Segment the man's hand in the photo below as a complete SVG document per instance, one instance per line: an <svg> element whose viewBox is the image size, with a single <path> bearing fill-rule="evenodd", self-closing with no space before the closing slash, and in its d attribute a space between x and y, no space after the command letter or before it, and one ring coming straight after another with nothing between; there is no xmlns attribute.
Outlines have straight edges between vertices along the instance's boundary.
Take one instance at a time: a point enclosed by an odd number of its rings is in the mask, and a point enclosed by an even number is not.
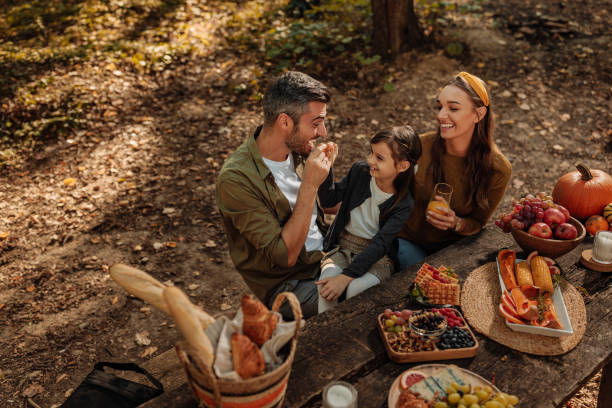
<svg viewBox="0 0 612 408"><path fill-rule="evenodd" d="M337 300L344 291L350 282L355 279L343 274L323 279L314 283L317 285L321 285L320 294L322 298L328 301L333 301Z"/></svg>
<svg viewBox="0 0 612 408"><path fill-rule="evenodd" d="M326 154L327 144L318 144L312 151L306 160L302 182L317 189L326 178L336 156L331 157ZM337 146L336 146L330 150L335 151L335 155L337 156Z"/></svg>

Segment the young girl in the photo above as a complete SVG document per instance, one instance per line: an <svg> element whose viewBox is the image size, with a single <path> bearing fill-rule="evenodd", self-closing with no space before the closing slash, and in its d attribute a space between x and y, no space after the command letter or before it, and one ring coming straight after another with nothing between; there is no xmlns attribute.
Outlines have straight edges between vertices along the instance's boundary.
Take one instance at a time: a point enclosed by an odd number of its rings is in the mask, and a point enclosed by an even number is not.
<svg viewBox="0 0 612 408"><path fill-rule="evenodd" d="M345 290L347 299L388 278L395 269L392 261L397 251L396 236L408 218L414 205L410 190L414 175L414 166L421 154L421 142L416 132L409 125L381 130L371 140L371 150L366 160L354 164L347 175L339 182L333 184L331 176L319 189L319 197L322 207L327 208L343 202L325 238L323 251L329 251L322 263L321 279L315 283L319 286L319 314L334 306Z"/></svg>

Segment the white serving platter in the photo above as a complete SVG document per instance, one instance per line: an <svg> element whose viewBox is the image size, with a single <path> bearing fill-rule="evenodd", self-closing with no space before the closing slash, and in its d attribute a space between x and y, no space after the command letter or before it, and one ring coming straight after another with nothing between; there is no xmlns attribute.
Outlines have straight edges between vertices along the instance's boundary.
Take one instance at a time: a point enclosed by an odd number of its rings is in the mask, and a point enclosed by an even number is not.
<svg viewBox="0 0 612 408"><path fill-rule="evenodd" d="M552 297L554 308L559 320L563 327L563 329L556 329L545 327L534 326L527 324L516 324L505 321L506 325L512 330L515 331L554 337L560 337L573 334L573 330L567 311L559 285L555 285ZM500 271L499 263L497 262L497 266L498 276L502 293L506 290ZM516 259L515 264L524 260Z"/></svg>

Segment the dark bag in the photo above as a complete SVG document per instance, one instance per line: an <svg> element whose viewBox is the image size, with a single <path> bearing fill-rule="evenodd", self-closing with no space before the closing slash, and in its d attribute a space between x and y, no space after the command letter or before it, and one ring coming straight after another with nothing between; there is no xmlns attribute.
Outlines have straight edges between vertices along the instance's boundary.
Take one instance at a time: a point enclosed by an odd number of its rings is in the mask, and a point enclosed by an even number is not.
<svg viewBox="0 0 612 408"><path fill-rule="evenodd" d="M146 371L134 363L123 363L97 362L93 370L63 404L60 408L130 408L135 407L163 393L163 385ZM116 369L137 372L146 376L156 388L130 381L104 371L105 366Z"/></svg>

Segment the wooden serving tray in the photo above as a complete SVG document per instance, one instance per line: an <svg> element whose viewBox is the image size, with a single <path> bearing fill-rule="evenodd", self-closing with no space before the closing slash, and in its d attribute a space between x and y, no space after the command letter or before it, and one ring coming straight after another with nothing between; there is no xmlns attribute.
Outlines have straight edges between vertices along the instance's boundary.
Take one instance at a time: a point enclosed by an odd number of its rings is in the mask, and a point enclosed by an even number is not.
<svg viewBox="0 0 612 408"><path fill-rule="evenodd" d="M425 361L430 361L456 359L471 357L476 355L479 345L478 341L461 313L455 307L450 307L464 322L463 326L456 327L467 330L474 341L474 346L466 348L447 349L443 350L437 348L435 344L437 340L434 343L434 350L429 351L399 352L392 349L388 339L394 334L385 331L384 320L383 321L384 313L379 314L377 318L377 325L383 342L388 355L391 360L398 363L407 363ZM409 330L406 326L405 330Z"/></svg>

